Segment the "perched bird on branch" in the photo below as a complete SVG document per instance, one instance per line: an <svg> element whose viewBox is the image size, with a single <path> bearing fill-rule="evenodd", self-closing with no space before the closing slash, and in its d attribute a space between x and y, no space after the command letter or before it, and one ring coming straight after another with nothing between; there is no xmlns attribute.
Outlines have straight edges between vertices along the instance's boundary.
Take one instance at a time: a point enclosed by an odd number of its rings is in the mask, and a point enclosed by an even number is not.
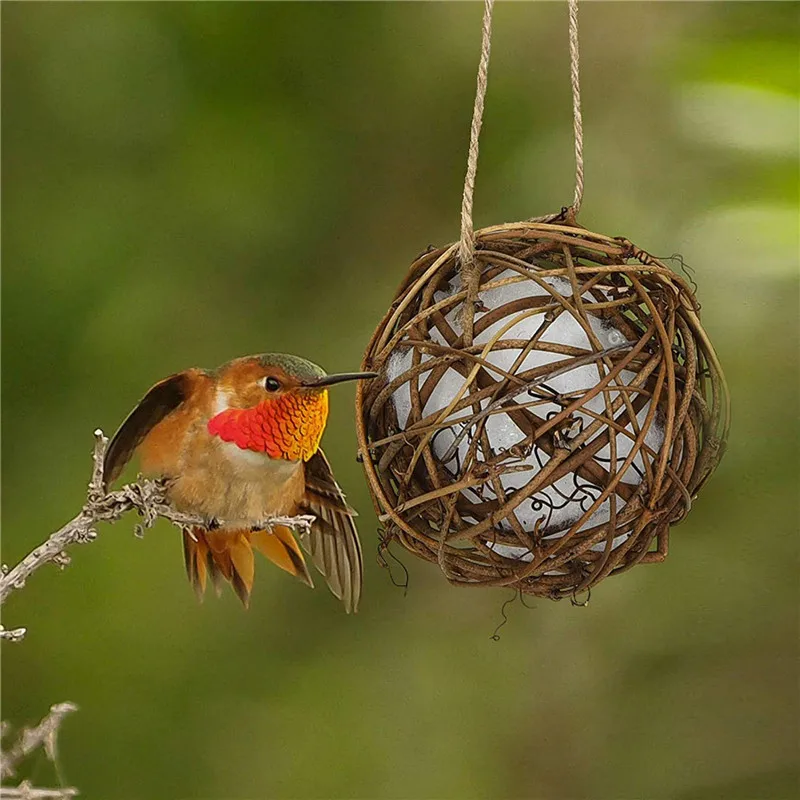
<svg viewBox="0 0 800 800"><path fill-rule="evenodd" d="M320 367L302 358L285 354L265 354L236 359L211 372L194 368L171 376L154 385L121 425L107 448L104 465L106 485L114 481L137 450L144 473L165 479L167 497L177 510L206 519L206 525L183 531L187 574L199 597L203 595L209 575L219 591L222 579L229 581L244 605L248 605L254 577L253 549L310 586L314 584L292 530L279 525L264 531L258 524L271 517L310 514L316 518L307 532L299 535L302 544L348 613L357 610L362 584L362 554L354 521L355 511L349 507L319 444L328 418L328 386L341 382L375 377L374 372L327 375Z"/></svg>

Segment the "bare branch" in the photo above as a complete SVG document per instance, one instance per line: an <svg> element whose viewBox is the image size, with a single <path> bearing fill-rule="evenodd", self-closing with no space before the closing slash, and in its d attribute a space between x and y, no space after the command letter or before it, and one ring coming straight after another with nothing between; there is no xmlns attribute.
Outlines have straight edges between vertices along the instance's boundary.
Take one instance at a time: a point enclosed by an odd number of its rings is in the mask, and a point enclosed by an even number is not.
<svg viewBox="0 0 800 800"><path fill-rule="evenodd" d="M140 536L145 528L150 528L158 518L164 518L182 529L194 526L206 527L209 520L177 512L166 499L164 482L142 478L115 491L106 492L104 488L103 461L108 441L101 429L94 431L95 439L92 474L87 493L87 501L80 513L52 535L11 569L4 568L0 573L0 606L15 589L22 588L31 574L50 561L63 568L70 562L65 548L75 544L92 542L96 537L95 525L99 522L116 522L129 511L136 510L143 520L134 530ZM307 532L315 518L309 514L293 517L269 517L259 523L259 528L268 529L279 525ZM8 636L24 628L6 632L3 638L17 640L22 636ZM219 524L225 525L223 520L217 520Z"/></svg>
<svg viewBox="0 0 800 800"><path fill-rule="evenodd" d="M0 638L12 642L17 642L23 639L27 631L27 629L23 627L8 630L4 628L4 626L0 625Z"/></svg>
<svg viewBox="0 0 800 800"><path fill-rule="evenodd" d="M0 779L14 776L19 762L39 747L43 747L49 760L57 763L57 737L59 727L66 716L79 708L72 702L63 702L52 706L48 715L43 718L34 728L25 728L21 731L15 744L8 750L0 755Z"/></svg>
<svg viewBox="0 0 800 800"><path fill-rule="evenodd" d="M135 510L143 520L134 527L138 536L162 517L185 531L194 526L207 527L210 520L181 513L172 507L165 495L165 483L142 478L113 492L106 492L104 485L103 463L108 440L99 428L94 433L93 467L85 504L79 513L11 569L5 564L0 565L0 606L14 590L22 588L30 576L45 564L51 562L62 568L69 564L70 558L66 551L71 545L90 542L97 537L95 527L98 522L116 522L129 511ZM39 747L43 747L47 756L55 765L58 775L57 742L58 727L65 716L78 708L72 703L66 702L52 706L49 713L36 727L22 730L14 744L0 754L0 779L13 777L20 761ZM75 797L79 791L74 788L38 788L23 780L17 787L0 787L0 798L19 800L58 800ZM308 531L315 518L312 514L294 517L281 516L266 518L258 523L258 527L268 530L277 525ZM26 628L6 629L0 624L0 640L15 642L22 640L26 633ZM2 735L7 734L8 726L3 722ZM217 524L224 525L224 520L217 520Z"/></svg>
<svg viewBox="0 0 800 800"><path fill-rule="evenodd" d="M76 788L72 787L56 788L40 788L34 787L27 781L23 781L18 787L0 787L0 798L11 800L66 800L77 796L79 792Z"/></svg>

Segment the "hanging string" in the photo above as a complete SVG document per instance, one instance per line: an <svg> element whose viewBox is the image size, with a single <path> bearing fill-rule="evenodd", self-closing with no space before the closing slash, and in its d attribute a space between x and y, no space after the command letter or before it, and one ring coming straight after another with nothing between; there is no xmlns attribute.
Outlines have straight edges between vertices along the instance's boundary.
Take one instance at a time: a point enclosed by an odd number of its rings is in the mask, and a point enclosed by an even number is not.
<svg viewBox="0 0 800 800"><path fill-rule="evenodd" d="M465 345L472 344L472 324L475 314L479 276L474 264L475 254L475 235L472 225L472 202L475 189L475 175L478 169L478 143L483 115L492 32L492 12L495 0L485 0L483 15L483 36L481 44L481 58L478 67L478 85L472 117L466 177L464 181L464 193L461 203L461 238L458 244L458 254L461 265L461 277L467 288L467 303L463 305L461 322L464 330ZM572 90L572 127L575 145L575 190L568 216L573 223L583 203L583 115L581 111L580 46L578 35L578 0L567 0L569 15L569 71ZM556 219L563 219L563 215L559 213L530 218L530 222L550 222Z"/></svg>
<svg viewBox="0 0 800 800"><path fill-rule="evenodd" d="M461 314L464 346L471 346L475 307L479 289L480 269L475 262L475 240L472 216L474 192L479 151L479 143L488 79L488 69L491 45L492 15L495 0L484 0L481 52L477 78L477 86L471 126L467 168L462 199L461 216L461 230L458 252L462 282L467 291ZM575 185L572 205L568 211L568 218L573 224L582 204L584 188L583 129L581 104L578 11L578 0L568 0L568 30L570 62L570 79L572 92L575 169ZM562 216L553 214L534 218L530 221L550 221Z"/></svg>
<svg viewBox="0 0 800 800"><path fill-rule="evenodd" d="M479 138L481 129L488 78L488 70L491 42L492 13L495 0L485 0L483 18L481 51L477 79L477 87L471 127L467 169L462 199L461 218L461 232L459 244L459 253L462 281L467 290L467 296L462 308L461 322L464 335L464 346L470 346L472 342L472 330L479 283L480 269L475 263L475 243L472 217L474 192L479 150Z"/></svg>
<svg viewBox="0 0 800 800"><path fill-rule="evenodd" d="M569 36L570 70L573 104L573 121L575 161L576 165L574 198L571 209L573 216L577 215L582 204L584 187L583 138L579 68L578 0L568 0L569 18Z"/></svg>

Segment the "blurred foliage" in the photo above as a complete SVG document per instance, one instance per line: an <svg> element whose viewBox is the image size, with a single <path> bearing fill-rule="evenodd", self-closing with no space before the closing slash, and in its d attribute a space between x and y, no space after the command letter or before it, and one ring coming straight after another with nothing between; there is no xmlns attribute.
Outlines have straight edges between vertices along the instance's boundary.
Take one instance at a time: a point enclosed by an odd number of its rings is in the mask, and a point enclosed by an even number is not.
<svg viewBox="0 0 800 800"><path fill-rule="evenodd" d="M499 642L489 641L509 592L455 590L430 565L411 563L407 598L375 564L377 523L355 455L351 386L336 388L325 448L360 518L368 565L363 611L350 619L323 588L313 592L260 562L252 609L244 614L231 592L197 605L183 575L178 535L163 523L139 542L124 521L74 553L70 569L45 568L6 606L6 624L30 627L24 644L3 646L3 718L22 724L39 718L53 701L74 700L82 709L63 727L62 758L67 779L89 798L758 798L796 796L798 751L797 324L798 318L797 5L744 3L586 3L582 15L587 177L583 225L628 238L659 256L681 251L700 286L704 320L727 370L734 403L733 435L721 469L673 537L669 561L605 582L585 609L537 600L532 611L513 603ZM480 4L126 4L2 4L3 328L3 561L12 564L79 509L84 497L94 427L111 431L154 380L191 365L214 366L236 355L275 350L301 353L331 370L352 370L411 259L428 245L455 239L479 44ZM477 189L476 227L554 211L572 197L571 123L564 4L499 4ZM46 763L34 763L33 779L53 783Z"/></svg>

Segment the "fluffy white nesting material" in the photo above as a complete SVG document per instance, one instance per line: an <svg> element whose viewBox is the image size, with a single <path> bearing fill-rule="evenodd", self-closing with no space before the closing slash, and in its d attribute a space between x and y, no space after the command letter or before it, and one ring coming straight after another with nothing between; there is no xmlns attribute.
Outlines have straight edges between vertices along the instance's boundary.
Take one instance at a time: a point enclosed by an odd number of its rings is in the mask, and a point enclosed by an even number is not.
<svg viewBox="0 0 800 800"><path fill-rule="evenodd" d="M526 531L533 531L537 521L546 538L561 536L588 510L601 491L569 474L521 504L514 513ZM533 279L519 279L519 274L507 269L490 283L508 283L480 291L479 300L490 310L520 299L551 294ZM544 313L535 309L507 315L475 336L475 344L486 344L507 324L500 340L531 340L541 328ZM566 345L590 352L593 348L588 333L574 315L564 309L551 324L538 341ZM548 379L547 387L556 393L578 397L598 384L600 377L597 367L591 364L577 367ZM524 439L524 435L507 414L493 414L486 420L486 430L491 450L496 453L507 450ZM423 416L446 409L464 386L464 378L453 369L447 369L423 408ZM530 469L503 475L499 481L506 495L526 485L550 458L538 447L530 457L514 462ZM610 464L611 448L608 444L598 452L596 459L608 469L618 470L631 451L637 432L630 423L625 432L616 435L616 465ZM433 453L442 460L464 425L457 420L469 416L470 411L462 410L445 418L455 424L436 435L432 443ZM603 349L623 344L626 340L622 332L604 320L589 315L589 327ZM534 349L515 368L516 373L559 362L569 357ZM406 426L411 410L411 392L407 382L394 392L393 400L401 427ZM486 360L504 370L511 370L522 351L516 348L489 351ZM389 379L397 378L411 367L412 353L408 351L394 353L388 364ZM664 434L663 424L656 417L644 441L656 454L663 444ZM445 466L456 475L466 456L471 440L469 435L462 437L456 452ZM621 479L632 486L640 483L644 465L641 454L637 454ZM601 524L610 518L610 501L606 499L583 525L582 529ZM493 549L508 557L531 560L527 549L495 544ZM542 280L566 298L572 295L571 284L564 279L548 277ZM585 410L605 414L606 398L601 394L583 403ZM556 403L543 402L534 409L541 418L561 410ZM456 277L448 291L438 291L434 298L436 303L460 289L460 280ZM460 332L457 306L446 312L446 319L455 331ZM636 377L632 371L624 370L615 378L618 384L627 385ZM586 429L595 419L579 409L574 415ZM482 499L493 499L497 496L490 485L481 486ZM643 424L649 409L648 403L637 414L638 425ZM425 371L416 378L421 389L430 371ZM612 403L620 393L612 390L606 394ZM521 403L531 399L524 390L518 395ZM434 330L431 336L440 344L445 340ZM595 300L588 293L582 297L588 306ZM627 536L619 536L613 544L617 547ZM625 504L617 497L617 513ZM506 520L501 527L511 531L511 525ZM479 321L485 312L476 312L475 321ZM422 362L430 360L431 356L422 354ZM605 546L601 543L593 549L601 550ZM466 490L474 501L475 494Z"/></svg>

